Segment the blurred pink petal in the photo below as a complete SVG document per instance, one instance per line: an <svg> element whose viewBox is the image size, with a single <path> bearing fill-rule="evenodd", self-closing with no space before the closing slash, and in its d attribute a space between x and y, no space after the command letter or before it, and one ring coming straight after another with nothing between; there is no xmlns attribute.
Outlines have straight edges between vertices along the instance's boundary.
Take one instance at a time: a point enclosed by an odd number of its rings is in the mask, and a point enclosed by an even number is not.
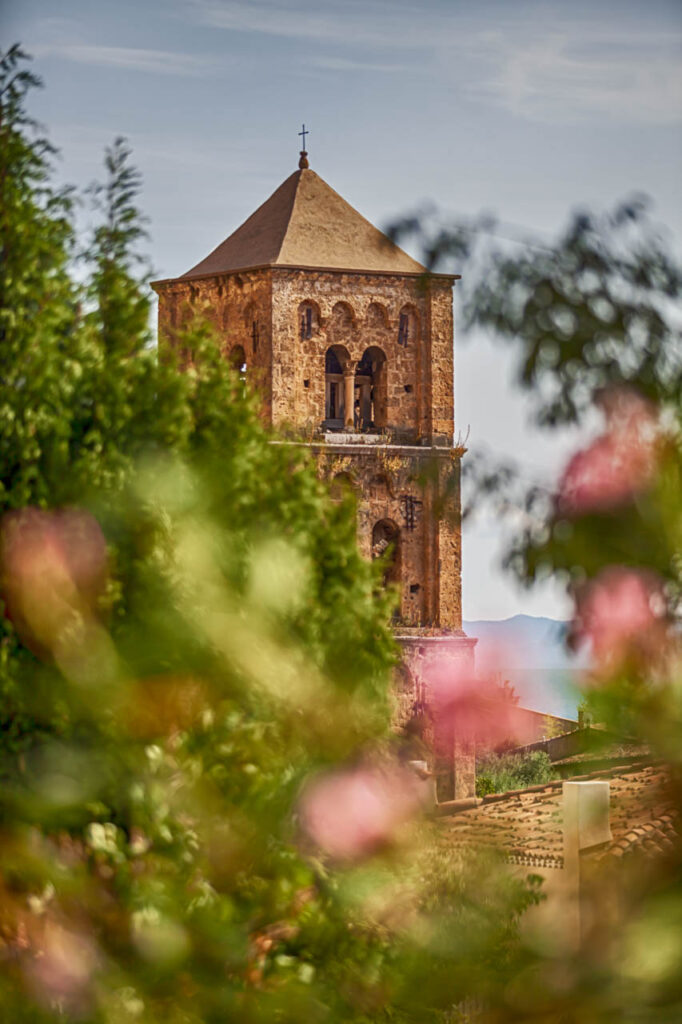
<svg viewBox="0 0 682 1024"><path fill-rule="evenodd" d="M97 600L105 588L107 577L107 556L106 543L99 526L94 518L82 510L68 509L48 511L32 507L8 513L3 519L0 530L1 591L8 615L25 644L41 657L51 653L61 632L76 617L86 618L94 612Z"/></svg>
<svg viewBox="0 0 682 1024"><path fill-rule="evenodd" d="M654 408L642 398L630 391L616 390L605 394L599 401L607 419L607 431L585 449L576 453L569 461L560 480L557 499L558 514L578 514L607 509L630 499L650 483L655 471L660 434L658 420Z"/></svg>
<svg viewBox="0 0 682 1024"><path fill-rule="evenodd" d="M63 554L70 574L81 596L93 606L106 586L108 572L108 557L106 541L99 524L95 518L85 510L76 508L64 508L56 510L52 513L53 527L59 547Z"/></svg>
<svg viewBox="0 0 682 1024"><path fill-rule="evenodd" d="M398 828L416 813L420 805L420 792L419 781L413 772L398 767L382 768L365 767L330 773L313 780L303 793L299 807L301 826L312 842L331 857L338 860L351 860L365 856L390 841Z"/></svg>
<svg viewBox="0 0 682 1024"><path fill-rule="evenodd" d="M47 921L35 956L27 962L26 968L29 981L37 999L48 1007L56 1004L72 1013L83 1013L87 1010L91 977L96 967L96 954L93 946L85 937L54 922Z"/></svg>
<svg viewBox="0 0 682 1024"><path fill-rule="evenodd" d="M520 726L515 704L507 698L501 683L476 677L472 670L444 656L429 666L426 690L427 702L434 725L434 739L437 749L456 740L464 743L495 747L518 736Z"/></svg>
<svg viewBox="0 0 682 1024"><path fill-rule="evenodd" d="M578 590L576 597L576 612L572 633L574 643L589 643L597 672L603 672L617 667L629 654L646 649L657 652L664 639L666 606L661 580L654 573L614 566L605 570Z"/></svg>

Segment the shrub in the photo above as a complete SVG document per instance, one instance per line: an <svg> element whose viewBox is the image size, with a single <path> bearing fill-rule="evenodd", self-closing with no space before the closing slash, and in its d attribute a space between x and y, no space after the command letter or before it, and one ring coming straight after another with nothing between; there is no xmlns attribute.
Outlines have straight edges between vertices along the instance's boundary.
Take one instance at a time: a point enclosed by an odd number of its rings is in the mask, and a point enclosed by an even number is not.
<svg viewBox="0 0 682 1024"><path fill-rule="evenodd" d="M526 788L549 781L557 777L551 766L550 757L543 751L533 751L526 754L503 754L489 753L477 758L476 771L476 794L481 797L491 793L498 793Z"/></svg>

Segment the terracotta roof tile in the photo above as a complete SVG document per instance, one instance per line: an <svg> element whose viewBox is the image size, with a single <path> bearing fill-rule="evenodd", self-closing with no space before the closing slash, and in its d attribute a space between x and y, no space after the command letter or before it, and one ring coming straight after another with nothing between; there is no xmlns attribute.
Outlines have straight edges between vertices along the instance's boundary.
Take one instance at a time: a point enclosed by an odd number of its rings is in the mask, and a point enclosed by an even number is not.
<svg viewBox="0 0 682 1024"><path fill-rule="evenodd" d="M424 267L409 256L360 214L311 169L303 169L295 172L235 231L200 262L179 279L184 280L264 266L277 266L413 274L423 274Z"/></svg>
<svg viewBox="0 0 682 1024"><path fill-rule="evenodd" d="M563 862L562 779L551 783L520 791L490 795L465 808L453 806L466 801L453 802L440 825L450 841L470 845L498 847L511 862L559 867ZM600 855L627 856L636 847L657 854L676 840L677 812L668 774L664 766L651 764L615 768L581 777L583 781L592 778L610 778L610 818L613 841Z"/></svg>
<svg viewBox="0 0 682 1024"><path fill-rule="evenodd" d="M629 830L618 841L602 853L602 857L610 857L629 858L633 856L664 856L672 850L679 841L679 819L676 814L666 813L654 819Z"/></svg>

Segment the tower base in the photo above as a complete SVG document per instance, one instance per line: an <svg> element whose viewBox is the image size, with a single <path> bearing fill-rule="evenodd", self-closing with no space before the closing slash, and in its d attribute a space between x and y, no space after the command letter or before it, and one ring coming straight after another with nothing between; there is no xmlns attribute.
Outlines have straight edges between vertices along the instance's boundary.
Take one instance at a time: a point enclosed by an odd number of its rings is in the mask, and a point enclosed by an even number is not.
<svg viewBox="0 0 682 1024"><path fill-rule="evenodd" d="M433 635L432 631L413 629L396 631L395 637L403 652L398 684L398 716L401 724L420 722L424 725L420 735L430 749L431 769L436 777L436 793L438 802L475 797L476 772L475 767L475 743L471 737L458 737L456 723L441 724L429 714L432 707L430 684L433 672L437 670L439 677L451 667L453 674L470 678L474 676L475 664L474 652L478 639L467 636L462 630Z"/></svg>

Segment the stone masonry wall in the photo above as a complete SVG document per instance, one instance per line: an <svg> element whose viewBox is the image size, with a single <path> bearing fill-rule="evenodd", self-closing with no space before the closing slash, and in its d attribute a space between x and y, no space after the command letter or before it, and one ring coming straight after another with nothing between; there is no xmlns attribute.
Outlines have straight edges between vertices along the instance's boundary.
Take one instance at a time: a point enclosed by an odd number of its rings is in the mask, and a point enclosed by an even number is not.
<svg viewBox="0 0 682 1024"><path fill-rule="evenodd" d="M462 629L461 587L462 583L461 490L461 449L450 449L451 458L440 460L438 470L437 506L434 510L434 527L438 534L437 585L438 594L438 614L439 624L455 630Z"/></svg>
<svg viewBox="0 0 682 1024"><path fill-rule="evenodd" d="M271 423L273 386L272 377L272 357L271 276L269 271L261 270L197 279L193 281L178 280L156 283L154 287L159 297L159 345L175 344L175 332L186 326L199 314L214 325L221 342L221 349L228 360L235 347L242 346L246 359L248 384L258 389L262 397L264 418ZM192 353L185 353L184 365L191 365Z"/></svg>
<svg viewBox="0 0 682 1024"><path fill-rule="evenodd" d="M434 444L452 444L454 423L454 360L452 287L450 282L435 278L431 284L430 323L429 337L430 343L430 352L424 354L428 358L431 374L430 394L427 403L432 413L431 432Z"/></svg>
<svg viewBox="0 0 682 1024"><path fill-rule="evenodd" d="M438 433L436 443L447 444L452 440L452 354L447 352L447 337L452 338L451 283L439 279L426 290L417 278L388 275L273 269L273 354L275 365L273 381L273 421L278 424L292 424L302 430L316 430L325 416L325 353L332 344L342 346L354 362L359 363L365 350L375 345L386 355L387 393L387 428L391 436L403 443L431 440L432 419ZM306 302L313 306L314 326L311 338L301 338L301 316ZM428 336L432 326L436 332L435 359L443 364L432 368ZM407 314L409 326L406 344L399 344L400 314ZM433 373L437 388L437 418L430 416ZM449 378L449 393L445 382Z"/></svg>
<svg viewBox="0 0 682 1024"><path fill-rule="evenodd" d="M368 559L372 557L372 537L375 524L388 520L399 529L400 591L399 621L406 627L428 627L457 630L461 628L461 565L458 522L459 506L452 503L459 500L459 453L403 446L375 445L314 445L321 476L328 481L351 486L357 501L358 550ZM449 523L433 516L434 511L448 519Z"/></svg>
<svg viewBox="0 0 682 1024"><path fill-rule="evenodd" d="M386 425L389 435L401 443L425 442L449 445L453 436L453 381L451 281L436 278L425 288L419 279L402 276L269 268L206 278L158 282L160 343L173 343L173 334L199 312L214 324L222 340L226 358L238 344L245 350L248 378L262 393L265 417L276 426L291 426L310 433L318 429L325 415L325 353L332 344L342 346L357 365L368 347L380 348L386 357ZM312 337L301 338L301 319L306 303L314 308ZM409 327L405 344L399 343L400 313L408 316ZM191 353L187 353L185 363L191 363Z"/></svg>

